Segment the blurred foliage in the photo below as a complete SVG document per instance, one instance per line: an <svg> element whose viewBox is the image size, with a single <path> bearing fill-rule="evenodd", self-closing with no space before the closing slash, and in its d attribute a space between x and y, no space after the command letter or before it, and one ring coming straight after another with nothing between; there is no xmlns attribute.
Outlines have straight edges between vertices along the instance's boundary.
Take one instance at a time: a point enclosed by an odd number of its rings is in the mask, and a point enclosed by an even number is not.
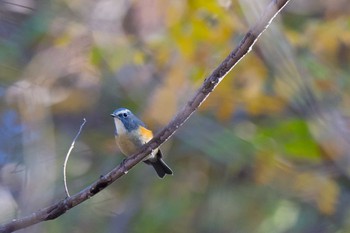
<svg viewBox="0 0 350 233"><path fill-rule="evenodd" d="M174 171L174 176L159 180L151 168L141 163L115 184L57 219L28 228L22 232L243 232L272 233L349 232L350 165L349 116L350 7L346 0L326 1L308 1L292 0L258 41L252 52L242 60L227 76L201 107L162 148L165 159ZM114 125L108 113L119 107L131 108L155 132L168 123L212 71L238 43L269 2L258 0L169 1L151 0L86 0L65 1L22 0L0 1L0 222L6 222L17 216L23 216L64 197L62 166L66 153L84 117L88 120L68 163L68 183L71 193L77 192L117 165L123 159L113 139Z"/></svg>

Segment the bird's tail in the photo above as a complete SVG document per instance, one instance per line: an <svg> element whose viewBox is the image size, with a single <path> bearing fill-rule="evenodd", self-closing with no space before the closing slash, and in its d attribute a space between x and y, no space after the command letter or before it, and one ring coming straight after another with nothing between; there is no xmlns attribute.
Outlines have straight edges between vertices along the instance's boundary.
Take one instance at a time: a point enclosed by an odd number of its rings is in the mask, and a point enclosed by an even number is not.
<svg viewBox="0 0 350 233"><path fill-rule="evenodd" d="M159 150L156 155L156 158L152 159L149 159L145 161L144 162L150 165L152 165L155 170L160 178L162 178L167 174L172 175L173 173L169 166L163 161L161 152Z"/></svg>

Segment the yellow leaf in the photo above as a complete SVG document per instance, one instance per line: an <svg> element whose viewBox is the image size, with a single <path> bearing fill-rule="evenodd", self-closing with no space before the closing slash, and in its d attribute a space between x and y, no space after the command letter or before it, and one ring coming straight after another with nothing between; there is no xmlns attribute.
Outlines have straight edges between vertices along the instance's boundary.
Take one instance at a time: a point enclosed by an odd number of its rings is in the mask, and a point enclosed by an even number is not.
<svg viewBox="0 0 350 233"><path fill-rule="evenodd" d="M157 124L165 125L168 123L178 110L179 105L182 104L182 100L187 98L187 95L192 92L189 91L190 85L187 81L185 72L187 68L186 69L186 64L179 64L179 67L183 67L183 69L179 69L178 67L173 67L166 76L163 82L154 90L150 100L148 104L147 110L144 114L145 117L142 119L148 119L144 121L151 124L157 122Z"/></svg>
<svg viewBox="0 0 350 233"><path fill-rule="evenodd" d="M257 157L256 164L255 162L255 167L254 178L257 183L261 184L265 184L270 183L273 178L274 178L276 174L275 171L276 171L274 155L272 153L268 152L260 152L260 153Z"/></svg>
<svg viewBox="0 0 350 233"><path fill-rule="evenodd" d="M319 195L317 199L317 204L320 211L325 214L329 215L334 213L339 194L339 190L340 191L338 186L334 181L330 179L327 179L323 181L321 186L320 189Z"/></svg>

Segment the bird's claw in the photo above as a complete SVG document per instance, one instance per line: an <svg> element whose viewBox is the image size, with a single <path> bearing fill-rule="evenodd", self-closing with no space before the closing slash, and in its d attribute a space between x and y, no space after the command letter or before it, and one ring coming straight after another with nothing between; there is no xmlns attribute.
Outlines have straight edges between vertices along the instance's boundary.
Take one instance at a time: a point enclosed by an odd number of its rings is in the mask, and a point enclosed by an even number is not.
<svg viewBox="0 0 350 233"><path fill-rule="evenodd" d="M120 165L122 169L122 172L125 174L129 173L128 172L128 170L125 166L127 159L123 159L123 160Z"/></svg>

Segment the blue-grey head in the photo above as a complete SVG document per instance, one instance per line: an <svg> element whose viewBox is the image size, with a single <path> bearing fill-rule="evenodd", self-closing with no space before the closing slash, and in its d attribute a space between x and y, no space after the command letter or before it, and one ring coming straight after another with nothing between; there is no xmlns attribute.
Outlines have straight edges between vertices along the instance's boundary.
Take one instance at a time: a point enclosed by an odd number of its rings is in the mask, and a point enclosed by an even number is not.
<svg viewBox="0 0 350 233"><path fill-rule="evenodd" d="M114 111L111 115L114 119L116 129L115 134L118 135L126 134L132 131L137 129L140 125L144 127L145 127L144 123L133 114L129 109L123 108L119 108Z"/></svg>

